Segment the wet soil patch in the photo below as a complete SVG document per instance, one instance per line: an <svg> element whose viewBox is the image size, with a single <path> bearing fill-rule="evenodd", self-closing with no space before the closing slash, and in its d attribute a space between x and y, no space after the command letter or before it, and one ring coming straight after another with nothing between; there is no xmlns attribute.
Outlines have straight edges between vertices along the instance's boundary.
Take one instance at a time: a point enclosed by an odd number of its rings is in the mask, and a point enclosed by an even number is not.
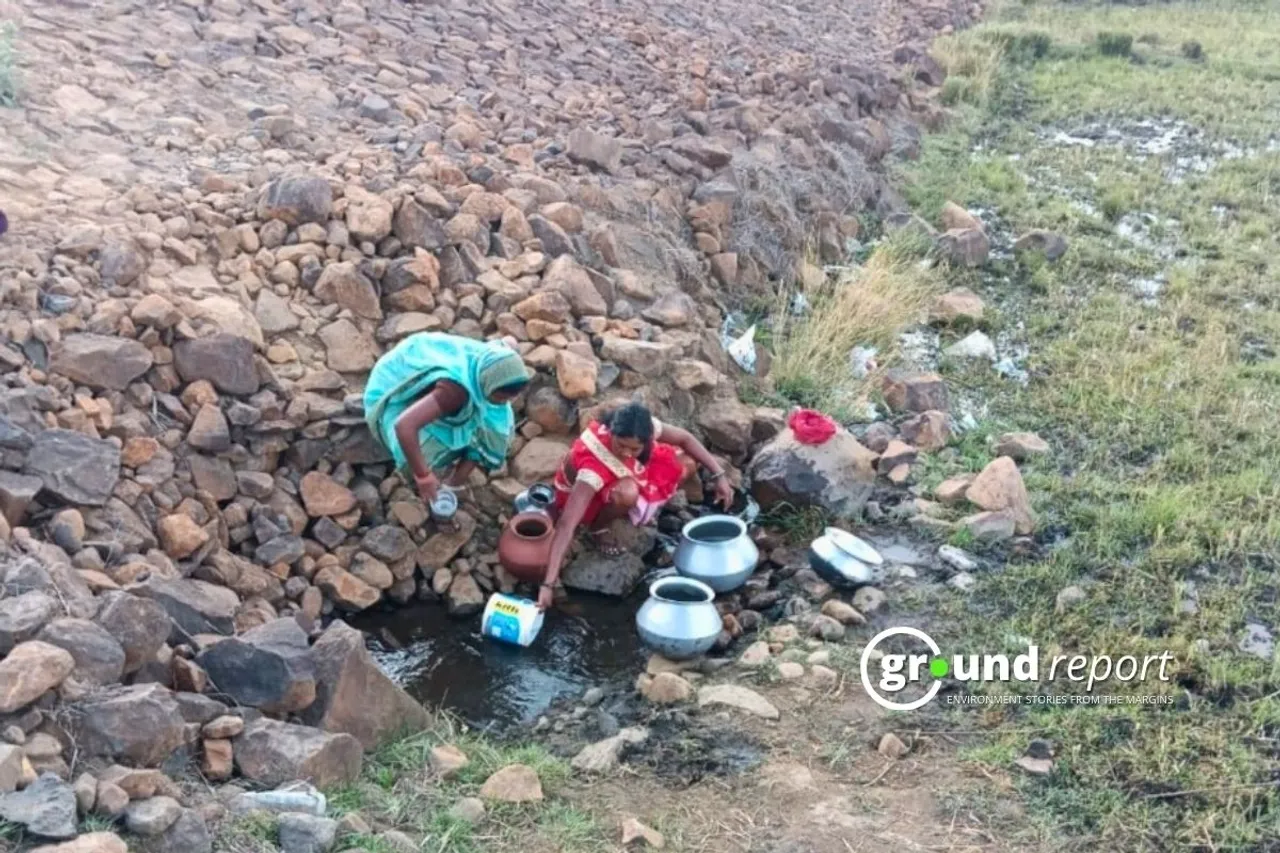
<svg viewBox="0 0 1280 853"><path fill-rule="evenodd" d="M628 764L647 766L666 784L680 788L689 787L708 777L729 777L749 772L761 764L767 748L752 736L721 721L716 723L678 712L657 717L648 723L650 737L625 757Z"/></svg>

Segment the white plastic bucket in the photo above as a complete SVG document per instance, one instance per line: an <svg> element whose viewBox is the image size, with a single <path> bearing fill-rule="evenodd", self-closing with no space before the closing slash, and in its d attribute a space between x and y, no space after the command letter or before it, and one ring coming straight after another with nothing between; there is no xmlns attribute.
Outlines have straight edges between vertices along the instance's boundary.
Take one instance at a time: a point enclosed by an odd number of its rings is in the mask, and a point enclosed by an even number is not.
<svg viewBox="0 0 1280 853"><path fill-rule="evenodd" d="M489 599L482 616L481 632L485 636L504 642L525 647L531 645L541 630L544 619L544 614L533 601L515 596L501 593L494 593Z"/></svg>

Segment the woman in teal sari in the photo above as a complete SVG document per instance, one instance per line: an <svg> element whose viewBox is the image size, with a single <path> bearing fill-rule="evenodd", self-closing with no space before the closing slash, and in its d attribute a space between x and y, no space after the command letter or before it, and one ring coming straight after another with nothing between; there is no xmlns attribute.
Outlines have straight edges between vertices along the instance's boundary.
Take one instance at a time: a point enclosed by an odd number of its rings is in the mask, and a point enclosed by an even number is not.
<svg viewBox="0 0 1280 853"><path fill-rule="evenodd" d="M435 500L443 475L450 486L462 485L477 464L490 472L502 466L514 429L514 415L510 403L530 380L520 355L500 342L485 342L442 333L418 333L407 338L380 359L370 375L364 394L364 412L371 431L391 453L399 470L412 479L424 501Z"/></svg>

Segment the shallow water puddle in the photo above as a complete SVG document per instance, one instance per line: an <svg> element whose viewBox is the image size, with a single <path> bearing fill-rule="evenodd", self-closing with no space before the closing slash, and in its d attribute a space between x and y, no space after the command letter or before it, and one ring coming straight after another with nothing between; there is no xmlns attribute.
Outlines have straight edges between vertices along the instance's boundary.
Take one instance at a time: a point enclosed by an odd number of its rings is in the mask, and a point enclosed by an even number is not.
<svg viewBox="0 0 1280 853"><path fill-rule="evenodd" d="M580 694L589 687L631 681L642 667L647 654L635 631L634 616L642 598L618 601L578 594L551 613L533 646L519 649L481 636L479 615L461 621L449 618L439 604L424 604L352 619L353 626L367 633L371 650L379 665L414 697L428 706L448 709L476 728L497 729L531 723L556 700Z"/></svg>

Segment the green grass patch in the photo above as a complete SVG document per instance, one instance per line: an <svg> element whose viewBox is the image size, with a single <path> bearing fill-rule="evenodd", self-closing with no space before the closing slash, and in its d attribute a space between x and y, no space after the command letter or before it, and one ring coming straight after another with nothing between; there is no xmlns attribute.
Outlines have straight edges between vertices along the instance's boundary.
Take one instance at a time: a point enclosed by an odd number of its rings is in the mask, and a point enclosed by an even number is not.
<svg viewBox="0 0 1280 853"><path fill-rule="evenodd" d="M1280 153L1269 143L1280 98L1280 6L1245 0L1140 5L1063 2L1007 3L991 22L953 38L980 46L998 34L1008 45L1033 32L1044 49L1027 62L1007 47L984 100L962 100L950 130L927 140L922 157L903 175L907 201L927 219L947 200L994 210L1015 234L1037 227L1063 232L1072 248L1055 264L1000 259L950 282L972 287L999 310L999 324L1022 323L1031 347L1028 387L949 370L948 380L988 403L989 422L925 463L924 485L980 467L990 456L989 436L1011 429L1036 430L1055 447L1052 457L1021 466L1044 530L1052 532L1053 547L981 577L972 594L934 601L938 642L971 651L1011 651L1030 637L1046 653L1174 654L1176 680L1126 689L1174 697L1176 706L1013 707L985 708L980 719L990 733L964 753L973 763L1006 769L1033 735L1052 739L1059 750L1054 774L1042 779L1013 774L1029 818L1052 836L1104 850L1264 850L1280 846L1279 665L1238 650L1246 621L1280 629L1273 616L1280 593L1280 444L1273 435L1280 406L1280 268L1280 193ZM1054 138L1082 127L1118 131L1082 145ZM1086 589L1085 601L1059 612L1054 601L1068 584ZM958 728L973 729L977 711L953 711ZM1170 146L1148 144L1169 131ZM1138 285L1158 281L1153 298Z"/></svg>

